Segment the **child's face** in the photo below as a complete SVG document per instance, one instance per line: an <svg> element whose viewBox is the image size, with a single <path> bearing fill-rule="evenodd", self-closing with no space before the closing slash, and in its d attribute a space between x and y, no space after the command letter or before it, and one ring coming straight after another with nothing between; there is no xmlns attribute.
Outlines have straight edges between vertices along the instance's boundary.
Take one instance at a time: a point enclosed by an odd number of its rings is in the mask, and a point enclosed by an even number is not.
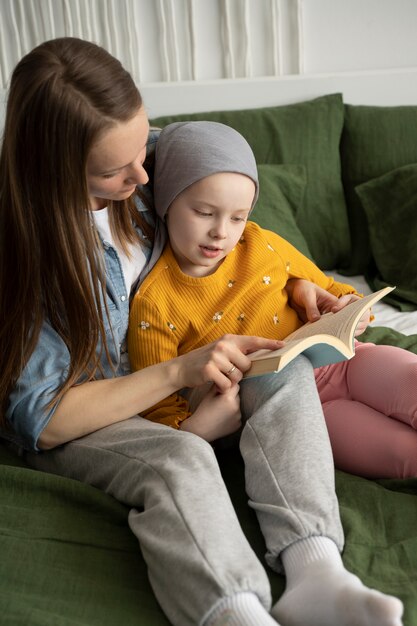
<svg viewBox="0 0 417 626"><path fill-rule="evenodd" d="M181 269L185 274L196 277L207 276L215 271L229 252L233 249L242 236L255 193L255 183L245 175L226 172L211 175L193 184L183 191L170 205L167 216L167 225L171 246Z"/></svg>

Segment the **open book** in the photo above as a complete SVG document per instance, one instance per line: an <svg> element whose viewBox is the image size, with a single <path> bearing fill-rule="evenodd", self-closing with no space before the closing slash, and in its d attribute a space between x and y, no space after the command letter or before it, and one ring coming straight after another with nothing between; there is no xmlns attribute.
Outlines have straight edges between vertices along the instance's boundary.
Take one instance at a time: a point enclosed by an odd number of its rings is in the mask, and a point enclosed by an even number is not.
<svg viewBox="0 0 417 626"><path fill-rule="evenodd" d="M357 325L364 312L396 287L386 287L349 304L337 312L324 314L319 320L307 323L286 337L284 347L273 351L262 349L251 354L252 366L243 377L251 377L282 370L291 360L302 353L309 359L314 367L318 367L352 358L354 354L354 334Z"/></svg>

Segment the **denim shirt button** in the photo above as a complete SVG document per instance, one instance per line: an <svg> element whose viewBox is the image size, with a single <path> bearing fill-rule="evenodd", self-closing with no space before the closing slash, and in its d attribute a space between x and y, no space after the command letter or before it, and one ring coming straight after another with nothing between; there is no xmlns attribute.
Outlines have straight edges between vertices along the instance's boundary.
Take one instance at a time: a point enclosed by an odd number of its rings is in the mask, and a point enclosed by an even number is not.
<svg viewBox="0 0 417 626"><path fill-rule="evenodd" d="M124 295L122 295L120 299L121 299L122 303L123 302L126 300L126 296Z"/></svg>

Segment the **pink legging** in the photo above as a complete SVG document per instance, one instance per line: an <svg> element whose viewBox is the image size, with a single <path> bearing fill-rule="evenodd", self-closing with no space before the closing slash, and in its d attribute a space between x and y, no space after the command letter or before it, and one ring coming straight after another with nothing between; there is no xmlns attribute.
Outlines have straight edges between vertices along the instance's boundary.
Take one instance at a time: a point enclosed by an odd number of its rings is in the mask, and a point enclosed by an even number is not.
<svg viewBox="0 0 417 626"><path fill-rule="evenodd" d="M354 359L315 369L316 381L330 437L336 468L369 478L396 477L417 477L417 355L400 348L356 342L356 353Z"/></svg>

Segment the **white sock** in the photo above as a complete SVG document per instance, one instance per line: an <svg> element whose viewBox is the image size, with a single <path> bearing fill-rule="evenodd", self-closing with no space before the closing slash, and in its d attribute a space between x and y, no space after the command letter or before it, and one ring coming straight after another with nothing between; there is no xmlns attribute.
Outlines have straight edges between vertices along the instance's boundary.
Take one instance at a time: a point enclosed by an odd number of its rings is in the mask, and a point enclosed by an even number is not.
<svg viewBox="0 0 417 626"><path fill-rule="evenodd" d="M271 613L283 626L345 626L402 626L403 605L399 599L365 587L359 578L345 569L336 544L328 537L311 537L299 541L286 548L281 555L287 581L285 593L274 606Z"/></svg>
<svg viewBox="0 0 417 626"><path fill-rule="evenodd" d="M277 622L269 614L255 594L250 592L242 592L222 599L203 622L203 626L277 626Z"/></svg>

